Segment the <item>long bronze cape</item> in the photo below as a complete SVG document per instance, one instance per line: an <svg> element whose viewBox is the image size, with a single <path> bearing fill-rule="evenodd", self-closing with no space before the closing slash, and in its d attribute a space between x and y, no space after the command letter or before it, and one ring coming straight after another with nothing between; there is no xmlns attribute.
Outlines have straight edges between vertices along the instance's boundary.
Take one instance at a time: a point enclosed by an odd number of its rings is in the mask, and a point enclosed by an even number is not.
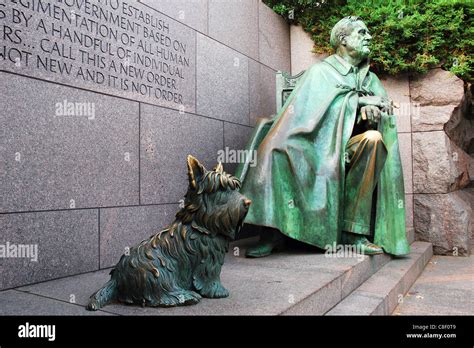
<svg viewBox="0 0 474 348"><path fill-rule="evenodd" d="M354 74L349 64L344 64L333 55L316 64L306 71L278 114L271 120L260 119L246 148L257 151L256 166L250 166L255 162L248 161L239 165L236 174L242 182L241 192L253 201L245 221L249 224L274 227L289 237L322 248L340 241L343 211L345 168L344 151L355 124L359 95L371 95L388 96L377 76L369 71L368 61ZM388 155L377 186L377 194L374 243L382 246L387 254L402 255L409 253L410 248L406 237L404 188L395 116L384 113L378 126L388 151Z"/></svg>

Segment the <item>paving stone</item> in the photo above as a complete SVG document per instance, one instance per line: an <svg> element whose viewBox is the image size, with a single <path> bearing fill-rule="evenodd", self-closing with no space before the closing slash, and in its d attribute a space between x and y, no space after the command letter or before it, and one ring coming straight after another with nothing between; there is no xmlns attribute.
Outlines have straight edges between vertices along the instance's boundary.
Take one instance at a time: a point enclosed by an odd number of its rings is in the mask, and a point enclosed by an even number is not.
<svg viewBox="0 0 474 348"><path fill-rule="evenodd" d="M394 258L380 269L348 296L327 313L329 315L389 315L403 299L404 295L415 281L422 271L432 254L432 248L430 243L420 242L412 243L411 252L408 256Z"/></svg>
<svg viewBox="0 0 474 348"><path fill-rule="evenodd" d="M111 268L82 274L25 286L16 289L24 292L51 298L61 301L70 302L71 298L74 298L76 304L84 307L88 302L90 296L101 287L103 286L110 277L109 275Z"/></svg>
<svg viewBox="0 0 474 348"><path fill-rule="evenodd" d="M223 299L203 299L199 305L166 309L160 308L143 308L134 306L112 305L105 307L108 311L119 314L152 315L274 315L279 314L300 301L306 298L316 290L322 287L333 279L335 275L327 272L296 271L289 269L268 268L254 267L248 267L231 263L226 263L221 274L222 283L230 292L230 297Z"/></svg>
<svg viewBox="0 0 474 348"><path fill-rule="evenodd" d="M55 316L60 316L64 315L69 316L88 315L112 315L103 311L93 312L93 313L85 310L80 306L55 300L50 298L30 294L15 290L0 291L0 315L4 315L21 316L25 315L30 316L44 316L48 315Z"/></svg>
<svg viewBox="0 0 474 348"><path fill-rule="evenodd" d="M474 315L474 257L450 256L434 256L427 265L423 272L410 289L404 298L402 303L398 306L394 312L395 315Z"/></svg>
<svg viewBox="0 0 474 348"><path fill-rule="evenodd" d="M284 315L322 315L325 313L337 303L341 301L342 295L341 282L341 278L337 278L332 281L328 282L312 294L282 313Z"/></svg>
<svg viewBox="0 0 474 348"><path fill-rule="evenodd" d="M351 296L347 297L340 302L336 307L329 311L326 315L381 315L385 314L383 298L376 294L366 292L357 290Z"/></svg>
<svg viewBox="0 0 474 348"><path fill-rule="evenodd" d="M381 267L387 256L379 255L372 257L363 256L360 260L353 258L329 258L321 253L309 253L309 251L291 247L286 251L260 259L247 259L243 257L246 248L256 242L256 237L232 243L221 274L222 283L230 292L230 297L223 299L203 299L199 305L166 309L114 304L104 307L102 311L123 315L271 315L284 314L288 315L323 314L340 301L344 290L353 281L349 278L358 279L363 266L369 273L377 270L371 267ZM87 303L89 296L104 284L110 278L108 269L99 271L32 285L23 287L19 290L68 302L73 294L77 304L83 306Z"/></svg>
<svg viewBox="0 0 474 348"><path fill-rule="evenodd" d="M415 287L410 291L408 295L404 297L403 302L393 313L397 315L474 315L474 310L473 291L469 290L451 289L447 290L436 286L424 286L422 287Z"/></svg>

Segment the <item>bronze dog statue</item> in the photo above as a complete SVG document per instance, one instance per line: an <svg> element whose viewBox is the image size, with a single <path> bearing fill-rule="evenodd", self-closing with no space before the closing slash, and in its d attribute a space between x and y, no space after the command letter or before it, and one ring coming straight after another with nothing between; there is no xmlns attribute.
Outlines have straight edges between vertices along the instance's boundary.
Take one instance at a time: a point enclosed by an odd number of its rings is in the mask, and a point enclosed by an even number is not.
<svg viewBox="0 0 474 348"><path fill-rule="evenodd" d="M202 297L219 298L227 297L230 293L220 283L220 273L230 241L241 228L251 202L239 193L240 183L237 178L224 172L221 162L213 171L207 171L193 156L188 156L187 162L188 166L189 187L184 199L184 207L179 210L173 223L167 228L150 237L131 249L129 255L123 255L114 269L110 272L111 278L105 285L91 296L87 306L87 310L96 310L114 301L145 306L171 307L198 303Z"/></svg>

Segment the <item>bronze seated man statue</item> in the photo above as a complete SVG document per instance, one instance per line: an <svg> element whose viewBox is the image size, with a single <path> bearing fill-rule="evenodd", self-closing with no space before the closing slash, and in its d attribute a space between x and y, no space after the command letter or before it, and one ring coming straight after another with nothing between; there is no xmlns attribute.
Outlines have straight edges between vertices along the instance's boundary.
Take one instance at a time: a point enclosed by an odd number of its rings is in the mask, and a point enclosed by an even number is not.
<svg viewBox="0 0 474 348"><path fill-rule="evenodd" d="M404 189L395 118L391 103L380 81L375 74L369 71L369 47L371 36L365 24L357 17L350 16L342 19L332 28L330 41L336 52L321 62L315 64L306 71L277 115L271 120L260 119L247 147L248 151L257 150L256 166L242 163L235 174L242 182L241 193L254 201L244 222L254 225L263 226L260 242L254 247L247 250L247 257L263 257L284 245L285 236L324 249L336 242L356 245L363 254L375 254L384 252L401 256L410 252L405 229Z"/></svg>

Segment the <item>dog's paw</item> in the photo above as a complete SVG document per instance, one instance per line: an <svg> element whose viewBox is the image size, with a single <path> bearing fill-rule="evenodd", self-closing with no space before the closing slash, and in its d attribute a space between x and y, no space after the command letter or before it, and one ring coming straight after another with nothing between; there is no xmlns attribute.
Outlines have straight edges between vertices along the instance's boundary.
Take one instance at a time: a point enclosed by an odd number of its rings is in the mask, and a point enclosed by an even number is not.
<svg viewBox="0 0 474 348"><path fill-rule="evenodd" d="M197 293L193 291L181 290L183 291L177 291L161 296L158 306L163 307L172 307L177 306L197 304L202 297Z"/></svg>
<svg viewBox="0 0 474 348"><path fill-rule="evenodd" d="M92 311L97 311L99 309L99 305L97 301L95 300L91 300L86 307L87 310Z"/></svg>
<svg viewBox="0 0 474 348"><path fill-rule="evenodd" d="M229 291L225 288L224 288L220 282L213 282L205 286L200 290L200 294L204 297L209 298L224 298L229 296Z"/></svg>

